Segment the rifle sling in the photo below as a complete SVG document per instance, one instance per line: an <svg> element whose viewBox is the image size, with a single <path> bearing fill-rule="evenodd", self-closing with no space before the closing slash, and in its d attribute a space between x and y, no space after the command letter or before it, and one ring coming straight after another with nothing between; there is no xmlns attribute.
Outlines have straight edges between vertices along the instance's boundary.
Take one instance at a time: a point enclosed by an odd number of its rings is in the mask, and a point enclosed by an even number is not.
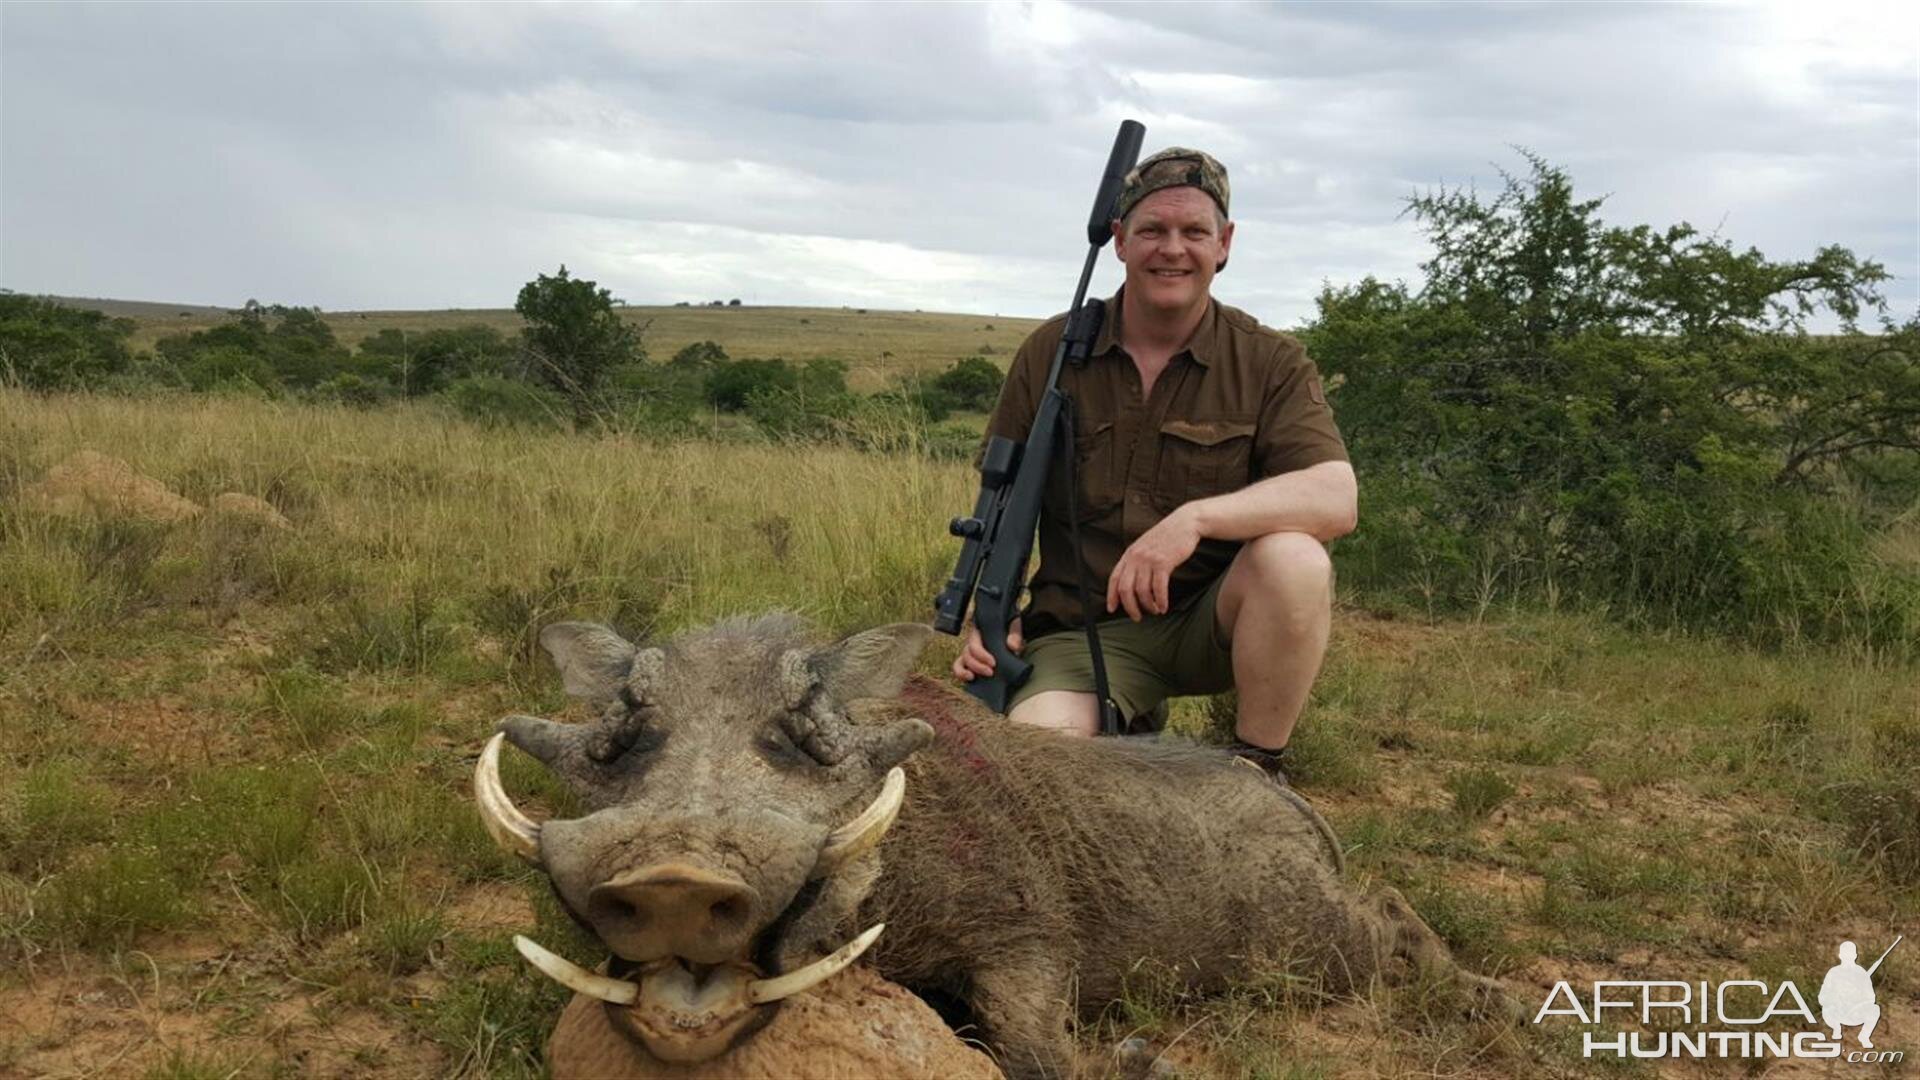
<svg viewBox="0 0 1920 1080"><path fill-rule="evenodd" d="M1091 598L1090 583L1078 529L1077 458L1073 399L1063 391L1058 391L1061 398L1061 427L1064 449L1061 455L1067 478L1067 508L1070 537L1075 557L1081 614L1087 637L1090 657L1094 675L1100 735L1119 735L1123 730L1117 704L1112 700Z"/></svg>

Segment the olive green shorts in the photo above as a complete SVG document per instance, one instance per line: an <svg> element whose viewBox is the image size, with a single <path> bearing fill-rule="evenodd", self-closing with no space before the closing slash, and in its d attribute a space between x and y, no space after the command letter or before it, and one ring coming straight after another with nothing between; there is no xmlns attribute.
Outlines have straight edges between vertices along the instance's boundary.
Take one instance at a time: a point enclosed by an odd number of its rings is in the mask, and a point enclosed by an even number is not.
<svg viewBox="0 0 1920 1080"><path fill-rule="evenodd" d="M1111 693L1132 732L1159 730L1166 714L1157 708L1170 696L1219 693L1234 688L1230 647L1216 629L1216 607L1224 573L1184 607L1160 616L1146 616L1137 624L1123 614L1100 621L1097 626ZM1009 711L1034 694L1052 690L1093 692L1095 688L1092 663L1084 628L1055 631L1027 643L1020 655L1034 665L1032 673L1011 698Z"/></svg>

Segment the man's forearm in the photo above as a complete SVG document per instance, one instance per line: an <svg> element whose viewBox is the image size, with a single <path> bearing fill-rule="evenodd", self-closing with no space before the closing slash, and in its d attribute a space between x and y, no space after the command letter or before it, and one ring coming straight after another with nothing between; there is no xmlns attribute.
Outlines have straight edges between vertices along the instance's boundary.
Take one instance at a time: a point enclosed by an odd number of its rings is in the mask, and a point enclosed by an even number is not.
<svg viewBox="0 0 1920 1080"><path fill-rule="evenodd" d="M1288 531L1303 532L1325 543L1353 531L1357 520L1357 483L1351 467L1347 462L1327 462L1304 469L1264 479L1235 492L1188 502L1179 511L1192 514L1201 536L1214 539L1245 540L1271 533Z"/></svg>

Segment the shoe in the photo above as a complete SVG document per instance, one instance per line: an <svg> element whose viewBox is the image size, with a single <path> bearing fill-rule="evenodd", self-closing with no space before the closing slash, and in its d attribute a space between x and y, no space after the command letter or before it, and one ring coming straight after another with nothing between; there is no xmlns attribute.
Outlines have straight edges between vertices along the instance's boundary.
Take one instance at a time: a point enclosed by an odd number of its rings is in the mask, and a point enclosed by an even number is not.
<svg viewBox="0 0 1920 1080"><path fill-rule="evenodd" d="M1290 786L1285 770L1290 763L1291 755L1289 747L1273 749L1259 747L1236 739L1229 747L1230 752L1239 760L1260 771L1282 786Z"/></svg>

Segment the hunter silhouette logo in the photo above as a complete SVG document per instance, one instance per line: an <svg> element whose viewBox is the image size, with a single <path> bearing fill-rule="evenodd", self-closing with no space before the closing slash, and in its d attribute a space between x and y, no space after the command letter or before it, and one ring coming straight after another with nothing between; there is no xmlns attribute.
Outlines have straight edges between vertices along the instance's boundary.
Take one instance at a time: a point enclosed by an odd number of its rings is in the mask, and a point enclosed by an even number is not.
<svg viewBox="0 0 1920 1080"><path fill-rule="evenodd" d="M1861 1048L1873 1048L1870 1036L1881 1015L1870 977L1905 936L1901 934L1871 967L1863 969L1856 963L1857 949L1852 941L1843 941L1837 950L1840 963L1829 969L1818 996L1822 1021L1831 1029L1834 1040L1842 1040L1842 1027L1859 1026L1858 1039Z"/></svg>
<svg viewBox="0 0 1920 1080"><path fill-rule="evenodd" d="M1532 1022L1538 1024L1549 1016L1570 1016L1589 1026L1637 1019L1641 1030L1625 1030L1603 1037L1590 1030L1582 1033L1583 1057L1610 1054L1620 1058L1665 1058L1778 1059L1841 1058L1849 1062L1894 1063L1904 1060L1904 1050L1876 1050L1871 1037L1882 1016L1871 978L1905 937L1900 934L1870 967L1861 968L1855 943L1843 941L1835 951L1840 962L1828 969L1816 999L1820 1012L1817 1017L1797 984L1784 980L1775 985L1756 979L1677 981L1594 981L1585 998L1564 980L1555 984ZM1845 1028L1856 1028L1859 1049L1847 1049L1843 1035Z"/></svg>

